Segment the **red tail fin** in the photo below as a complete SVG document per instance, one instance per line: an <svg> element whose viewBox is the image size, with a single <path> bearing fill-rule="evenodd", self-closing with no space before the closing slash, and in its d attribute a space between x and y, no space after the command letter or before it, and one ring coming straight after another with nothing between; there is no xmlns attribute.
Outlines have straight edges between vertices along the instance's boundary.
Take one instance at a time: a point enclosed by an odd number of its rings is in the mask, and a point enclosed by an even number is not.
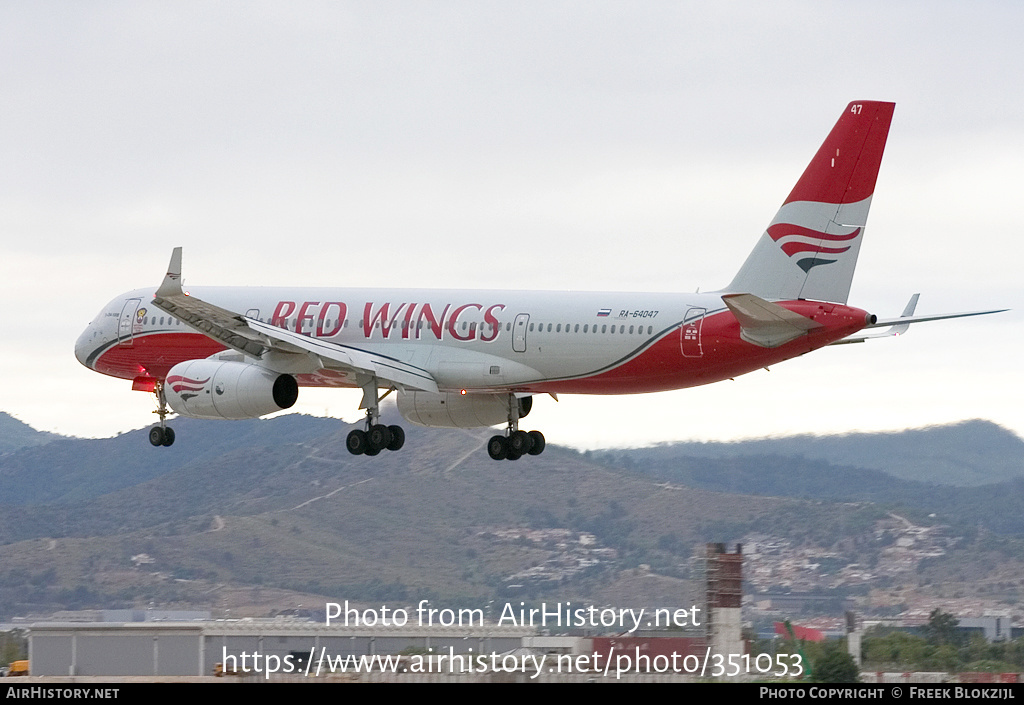
<svg viewBox="0 0 1024 705"><path fill-rule="evenodd" d="M846 303L895 103L856 101L848 105L769 226L728 288L731 293L751 293L766 299L809 299Z"/></svg>
<svg viewBox="0 0 1024 705"><path fill-rule="evenodd" d="M894 103L863 101L850 103L808 166L785 202L802 201L813 201L840 204L862 201L873 194L882 157L895 107Z"/></svg>

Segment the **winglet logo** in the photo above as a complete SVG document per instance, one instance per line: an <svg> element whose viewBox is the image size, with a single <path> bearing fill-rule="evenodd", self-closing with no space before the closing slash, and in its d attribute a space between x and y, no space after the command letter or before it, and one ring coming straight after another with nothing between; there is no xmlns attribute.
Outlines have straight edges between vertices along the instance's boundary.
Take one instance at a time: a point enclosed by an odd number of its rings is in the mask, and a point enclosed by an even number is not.
<svg viewBox="0 0 1024 705"><path fill-rule="evenodd" d="M171 387L172 391L179 395L184 402L196 396L210 379L209 377L203 380L192 379L179 375L175 375L167 378L166 383Z"/></svg>
<svg viewBox="0 0 1024 705"><path fill-rule="evenodd" d="M831 234L790 223L776 223L769 227L767 231L772 240L779 244L783 252L791 258L801 255L795 262L805 273L815 266L835 263L838 259L825 257L821 255L838 255L849 250L853 242L845 246L831 247L824 246L822 242L839 243L855 240L860 234L861 228L857 227L847 234Z"/></svg>

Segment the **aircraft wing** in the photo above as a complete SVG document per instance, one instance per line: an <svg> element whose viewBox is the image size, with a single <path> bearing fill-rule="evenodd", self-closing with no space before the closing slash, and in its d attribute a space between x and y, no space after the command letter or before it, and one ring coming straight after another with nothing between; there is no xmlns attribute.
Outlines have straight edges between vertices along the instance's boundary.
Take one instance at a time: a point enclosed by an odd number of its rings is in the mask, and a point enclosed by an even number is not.
<svg viewBox="0 0 1024 705"><path fill-rule="evenodd" d="M169 314L181 320L194 329L232 349L251 356L261 357L272 345L251 334L243 316L192 297L182 291L181 284L181 261L182 247L174 248L165 278L154 295L153 304Z"/></svg>
<svg viewBox="0 0 1024 705"><path fill-rule="evenodd" d="M225 309L188 295L181 288L181 247L173 249L167 275L151 301L156 307L181 320L194 329L236 351L260 359L270 352L309 354L335 362L331 367L339 367L403 387L438 393L437 383L427 371L393 357L354 347L298 334Z"/></svg>
<svg viewBox="0 0 1024 705"><path fill-rule="evenodd" d="M859 332L853 335L830 344L835 345L853 343L859 343L872 338L877 338L899 336L906 332L912 323L976 316L1002 312L1008 309L915 316L914 313L920 294L918 293L912 296L900 318L882 319L866 326L861 330L889 327L886 331L870 334L863 334Z"/></svg>
<svg viewBox="0 0 1024 705"><path fill-rule="evenodd" d="M392 382L399 386L436 393L439 391L436 382L427 371L393 357L296 333L250 318L244 318L248 327L274 341L287 344L341 364L345 368L377 377L379 380Z"/></svg>

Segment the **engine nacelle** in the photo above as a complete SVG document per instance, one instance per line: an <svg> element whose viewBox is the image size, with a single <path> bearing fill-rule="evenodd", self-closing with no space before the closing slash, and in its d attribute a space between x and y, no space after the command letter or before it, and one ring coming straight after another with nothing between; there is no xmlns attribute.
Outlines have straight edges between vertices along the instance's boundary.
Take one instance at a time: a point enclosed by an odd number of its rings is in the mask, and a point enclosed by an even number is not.
<svg viewBox="0 0 1024 705"><path fill-rule="evenodd" d="M414 424L431 427L462 428L484 427L507 423L509 414L509 394L473 394L414 392L399 392L397 402L398 409L404 418ZM525 417L532 407L532 397L524 397L517 400L520 418Z"/></svg>
<svg viewBox="0 0 1024 705"><path fill-rule="evenodd" d="M173 410L183 416L211 419L241 419L254 418L289 408L296 402L298 391L297 381L291 375L277 373L254 364L203 359L181 362L169 370L164 386L166 400Z"/></svg>

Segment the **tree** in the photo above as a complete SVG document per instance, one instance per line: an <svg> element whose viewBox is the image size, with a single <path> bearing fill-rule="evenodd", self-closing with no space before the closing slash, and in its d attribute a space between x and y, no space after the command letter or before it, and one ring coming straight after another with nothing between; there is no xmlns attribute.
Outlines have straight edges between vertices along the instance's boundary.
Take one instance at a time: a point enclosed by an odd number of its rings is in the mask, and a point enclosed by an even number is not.
<svg viewBox="0 0 1024 705"><path fill-rule="evenodd" d="M845 641L837 641L826 644L822 656L813 662L813 681L823 683L852 683L859 682L859 671L853 658L847 651L845 647Z"/></svg>
<svg viewBox="0 0 1024 705"><path fill-rule="evenodd" d="M959 646L962 640L958 631L959 621L952 615L937 608L930 613L928 622L924 629L925 636L929 643L935 646L950 645Z"/></svg>

